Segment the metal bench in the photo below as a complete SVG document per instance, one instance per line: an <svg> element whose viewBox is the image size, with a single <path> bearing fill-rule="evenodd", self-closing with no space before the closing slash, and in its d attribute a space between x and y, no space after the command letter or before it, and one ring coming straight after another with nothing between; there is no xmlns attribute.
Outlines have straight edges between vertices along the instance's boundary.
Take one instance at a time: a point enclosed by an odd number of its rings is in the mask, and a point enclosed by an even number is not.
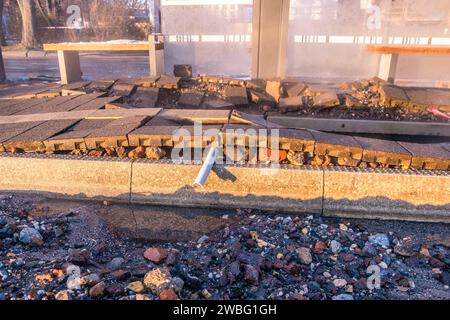
<svg viewBox="0 0 450 320"><path fill-rule="evenodd" d="M65 84L76 82L82 80L82 74L79 55L80 51L98 52L101 51L142 51L149 52L150 68L150 76L158 76L164 73L164 36L159 34L154 35L150 35L148 43L126 43L104 42L76 43L66 43L44 44L44 51L57 51L61 78L62 83Z"/></svg>
<svg viewBox="0 0 450 320"><path fill-rule="evenodd" d="M379 53L382 54L379 69L379 74L378 76L382 79L390 82L394 82L395 78L398 60L398 56L401 54L420 54L437 55L450 54L450 47L442 46L422 46L400 45L369 45L368 48L369 52Z"/></svg>

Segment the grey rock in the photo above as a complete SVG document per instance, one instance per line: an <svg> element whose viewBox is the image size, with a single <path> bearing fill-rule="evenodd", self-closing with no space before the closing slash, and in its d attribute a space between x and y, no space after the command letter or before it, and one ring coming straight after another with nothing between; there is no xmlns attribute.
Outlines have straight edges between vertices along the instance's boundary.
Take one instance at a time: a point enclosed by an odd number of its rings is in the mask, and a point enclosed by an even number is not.
<svg viewBox="0 0 450 320"><path fill-rule="evenodd" d="M341 295L334 296L332 299L332 300L337 301L353 301L354 299L352 295L348 294L339 294Z"/></svg>
<svg viewBox="0 0 450 320"><path fill-rule="evenodd" d="M382 247L387 248L389 247L390 243L388 236L385 234L377 234L369 237L369 242L374 245L377 245Z"/></svg>
<svg viewBox="0 0 450 320"><path fill-rule="evenodd" d="M19 235L19 241L25 244L30 244L34 242L39 242L43 240L43 239L39 231L33 228L26 228L22 229Z"/></svg>
<svg viewBox="0 0 450 320"><path fill-rule="evenodd" d="M203 236L202 237L198 239L197 243L200 244L202 244L208 241L209 239L209 237L205 235Z"/></svg>
<svg viewBox="0 0 450 320"><path fill-rule="evenodd" d="M330 247L333 253L336 254L340 252L342 248L342 246L340 242L333 240L332 240L330 244Z"/></svg>
<svg viewBox="0 0 450 320"><path fill-rule="evenodd" d="M300 262L305 265L308 265L312 263L312 257L310 249L302 247L301 249L300 247L297 251L299 258Z"/></svg>
<svg viewBox="0 0 450 320"><path fill-rule="evenodd" d="M125 261L124 259L120 257L117 257L113 259L107 264L108 269L115 271L120 269L124 263Z"/></svg>

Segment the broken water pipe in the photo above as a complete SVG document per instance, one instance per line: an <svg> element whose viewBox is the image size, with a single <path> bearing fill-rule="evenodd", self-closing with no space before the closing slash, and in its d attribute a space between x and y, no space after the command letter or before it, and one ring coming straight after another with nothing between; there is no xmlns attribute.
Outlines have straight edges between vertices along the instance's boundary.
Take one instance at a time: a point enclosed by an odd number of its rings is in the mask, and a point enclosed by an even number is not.
<svg viewBox="0 0 450 320"><path fill-rule="evenodd" d="M193 184L194 187L199 187L204 188L207 180L211 172L211 171L215 164L218 156L219 154L218 146L218 142L220 139L219 137L215 137L217 138L210 144L208 153L204 162L200 170L198 175Z"/></svg>

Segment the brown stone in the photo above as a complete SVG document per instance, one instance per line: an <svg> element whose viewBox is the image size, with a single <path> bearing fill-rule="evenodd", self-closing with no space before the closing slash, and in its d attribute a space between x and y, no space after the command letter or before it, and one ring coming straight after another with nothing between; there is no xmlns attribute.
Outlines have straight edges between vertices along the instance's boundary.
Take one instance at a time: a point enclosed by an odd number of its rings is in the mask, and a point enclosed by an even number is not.
<svg viewBox="0 0 450 320"><path fill-rule="evenodd" d="M312 262L312 257L311 252L309 248L302 247L297 250L300 262L305 265L310 265Z"/></svg>
<svg viewBox="0 0 450 320"><path fill-rule="evenodd" d="M124 288L121 284L117 283L115 283L106 287L106 292L111 296L117 296L121 295L125 292Z"/></svg>
<svg viewBox="0 0 450 320"><path fill-rule="evenodd" d="M146 156L146 158L153 160L159 160L163 158L166 154L166 152L162 149L158 147L147 147L145 152Z"/></svg>
<svg viewBox="0 0 450 320"><path fill-rule="evenodd" d="M144 256L147 260L151 261L158 264L162 262L167 258L168 254L169 253L167 249L159 248L150 248L145 251Z"/></svg>
<svg viewBox="0 0 450 320"><path fill-rule="evenodd" d="M336 93L337 92L330 91L326 92L314 97L313 100L313 104L315 107L328 108L334 107L340 105L340 101Z"/></svg>
<svg viewBox="0 0 450 320"><path fill-rule="evenodd" d="M141 146L129 152L128 157L131 159L142 159L146 157L146 148Z"/></svg>
<svg viewBox="0 0 450 320"><path fill-rule="evenodd" d="M104 282L100 282L94 286L89 290L89 296L93 298L99 298L103 297L106 293L106 285Z"/></svg>
<svg viewBox="0 0 450 320"><path fill-rule="evenodd" d="M55 299L61 301L65 301L72 300L72 296L70 292L66 290L65 291L61 291L59 292L55 295Z"/></svg>
<svg viewBox="0 0 450 320"><path fill-rule="evenodd" d="M113 272L112 271L111 275L114 279L118 281L122 281L126 280L131 277L131 275L129 271L125 270L118 270Z"/></svg>
<svg viewBox="0 0 450 320"><path fill-rule="evenodd" d="M178 297L174 290L170 289L166 289L161 292L159 296L160 300L178 300Z"/></svg>
<svg viewBox="0 0 450 320"><path fill-rule="evenodd" d="M139 294L145 292L145 288L142 282L140 281L135 281L137 282L133 282L128 285L127 288L131 291Z"/></svg>
<svg viewBox="0 0 450 320"><path fill-rule="evenodd" d="M314 253L323 253L326 249L327 251L327 245L323 242L321 241L317 241L314 247Z"/></svg>

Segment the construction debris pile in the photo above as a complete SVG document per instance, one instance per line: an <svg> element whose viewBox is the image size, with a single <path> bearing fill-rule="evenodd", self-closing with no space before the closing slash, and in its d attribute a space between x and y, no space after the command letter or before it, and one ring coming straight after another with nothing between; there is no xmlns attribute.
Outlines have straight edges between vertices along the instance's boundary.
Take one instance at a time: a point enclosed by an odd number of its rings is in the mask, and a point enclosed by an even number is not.
<svg viewBox="0 0 450 320"><path fill-rule="evenodd" d="M394 139L328 133L303 129L293 130L270 122L267 114L274 110L291 113L308 108L323 110L342 108L342 99L352 113L364 108L401 109L410 114L423 114L430 90L439 90L441 104L439 113L448 111L450 91L432 89L408 90L393 86L376 79L344 84L345 93L318 90L297 81L261 80L246 81L237 79L210 77L188 78L161 76L162 77L129 80L83 82L62 86L55 85L28 87L14 87L0 91L0 152L18 153L25 152L51 153L158 160L170 157L178 142L175 136L181 131L188 135L183 142L193 149L206 149L212 141L220 138L224 158L228 162L252 163L278 161L285 164L323 166L346 166L364 168L390 168L426 170L450 170L450 147L448 143L427 143L403 137ZM271 137L275 129L279 135L279 143L273 144ZM202 131L196 132L195 123L202 123ZM267 132L267 139L260 139L262 129ZM433 113L426 113L429 120L435 120ZM216 130L217 134L211 135L209 130Z"/></svg>

